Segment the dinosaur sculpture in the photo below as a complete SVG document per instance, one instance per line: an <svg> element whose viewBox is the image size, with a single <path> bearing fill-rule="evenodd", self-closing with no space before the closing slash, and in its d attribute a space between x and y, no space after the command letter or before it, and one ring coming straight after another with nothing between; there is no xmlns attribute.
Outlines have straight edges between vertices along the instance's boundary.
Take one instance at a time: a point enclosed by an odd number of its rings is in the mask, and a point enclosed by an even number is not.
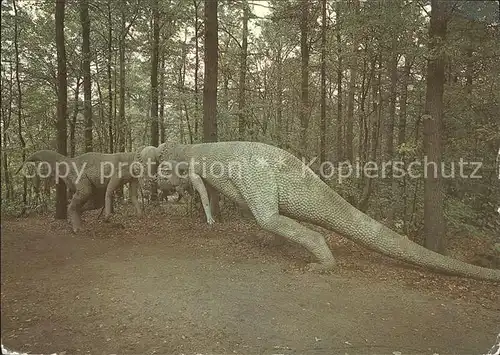
<svg viewBox="0 0 500 355"><path fill-rule="evenodd" d="M142 216L142 209L139 203L138 196L139 178L144 178L146 172L138 171L137 169L141 163L142 149L137 152L128 152L109 154L102 154L101 161L105 159L109 168L104 170L104 176L109 178L106 185L104 217L104 221L109 221L111 214L113 194L116 189L125 183L129 183L130 198L138 216ZM154 152L154 157L156 157L156 152Z"/></svg>
<svg viewBox="0 0 500 355"><path fill-rule="evenodd" d="M137 160L141 165L141 171L136 170L142 177L140 180L140 185L142 192L142 197L146 194L150 197L155 187L157 190L157 186L154 183L154 177L157 171L159 158L159 152L157 147L151 146L142 146L137 149L138 153L137 156Z"/></svg>
<svg viewBox="0 0 500 355"><path fill-rule="evenodd" d="M92 209L97 209L103 206L110 208L105 212L110 212L111 207L112 189L129 181L131 200L139 216L143 214L137 196L137 189L138 181L132 174L131 164L136 160L136 153L123 153L107 154L95 152L85 153L73 158L69 158L52 150L40 150L29 156L25 162L46 162L53 173L63 180L73 195L68 207L68 212L74 233L78 232L81 228L81 212Z"/></svg>
<svg viewBox="0 0 500 355"><path fill-rule="evenodd" d="M71 159L64 156L56 152L48 150L43 150L34 153L24 162L37 162L33 165L27 165L27 167L29 178L34 186L36 194L40 192L40 186L43 185L44 193L48 196L47 190L52 186L56 184L56 172L55 167L57 163L66 162L67 165L71 166ZM80 212L98 209L104 207L104 189L93 188L91 196L80 208ZM73 179L69 176L62 176L60 179L64 181L69 193L67 197L68 199L67 204L71 203L72 197L76 191L76 186ZM22 164L16 172L16 174L26 165ZM61 170L61 175L66 175L62 172ZM42 163L44 162L49 164L47 165Z"/></svg>
<svg viewBox="0 0 500 355"><path fill-rule="evenodd" d="M194 191L188 179L186 179L183 181L177 186L168 181L160 181L158 184L158 188L162 197L167 199L167 197L177 193L178 195L176 202L178 202L188 194L193 196Z"/></svg>
<svg viewBox="0 0 500 355"><path fill-rule="evenodd" d="M175 174L168 178L157 179L157 170L159 166L160 150L168 143L163 143L158 146L160 147L148 146L139 147L140 154L139 152L138 160L143 166L144 171L148 172L142 180L142 186L143 190L150 190L157 188L160 192L161 197L167 199L168 196L177 192L178 196L177 203L187 194L194 195L194 191L192 183L189 178L178 178ZM183 170L182 166L187 164L179 164L179 162L171 161L171 166L173 170L164 170L165 173L170 174L176 170L175 166L179 167L179 171L182 175L187 173L187 169ZM208 196L204 184L198 188L200 189L200 196L205 195L208 202ZM194 180L201 181L195 177ZM151 168L146 167L150 164ZM209 220L213 220L211 216Z"/></svg>
<svg viewBox="0 0 500 355"><path fill-rule="evenodd" d="M169 159L161 162L158 167L157 174L153 176L154 181L156 182L160 189L164 189L168 190L173 189L189 189L191 184L193 188L199 193L207 221L209 225L213 224L215 221L212 215L207 191L202 178L195 172L189 169L189 164L185 161L178 161Z"/></svg>
<svg viewBox="0 0 500 355"><path fill-rule="evenodd" d="M326 271L335 269L336 262L322 234L308 228L297 221L311 223L333 231L369 248L387 256L443 273L481 279L500 281L500 270L490 269L469 264L440 254L427 249L400 235L352 206L324 182L303 162L293 155L282 149L267 144L256 142L229 141L186 145L168 144L160 145L160 161L174 160L189 162L191 173L200 176L206 184L210 185L228 198L249 209L258 223L263 229L302 245L320 261L308 264L308 269L314 271Z"/></svg>

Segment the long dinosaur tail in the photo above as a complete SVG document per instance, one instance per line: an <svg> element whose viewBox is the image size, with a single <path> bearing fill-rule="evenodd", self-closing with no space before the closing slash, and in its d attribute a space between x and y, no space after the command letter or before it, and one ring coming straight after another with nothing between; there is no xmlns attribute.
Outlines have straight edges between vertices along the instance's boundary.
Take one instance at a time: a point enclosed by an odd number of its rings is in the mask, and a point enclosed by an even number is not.
<svg viewBox="0 0 500 355"><path fill-rule="evenodd" d="M439 254L417 244L397 233L355 208L334 191L329 188L330 193L324 195L323 203L316 204L314 214L320 217L316 222L322 226L333 231L369 248L387 256L447 274L462 276L478 279L500 281L500 270L484 268L463 262L456 259ZM327 198L329 202L325 203Z"/></svg>

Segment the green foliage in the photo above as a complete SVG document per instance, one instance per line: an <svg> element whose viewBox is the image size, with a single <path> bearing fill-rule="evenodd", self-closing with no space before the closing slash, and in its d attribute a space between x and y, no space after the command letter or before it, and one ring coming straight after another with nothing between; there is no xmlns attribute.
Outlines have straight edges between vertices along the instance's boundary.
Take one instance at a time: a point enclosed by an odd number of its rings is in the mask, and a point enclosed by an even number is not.
<svg viewBox="0 0 500 355"><path fill-rule="evenodd" d="M422 158L422 121L426 92L429 18L418 1L362 1L357 9L350 1L328 2L326 61L327 83L327 159L336 160L336 146L346 144L335 140L338 121L337 104L341 101L343 126L346 119L348 90L352 72L356 73L354 89L354 152L362 160L368 160L375 148L375 160L380 161L387 139L385 134L390 96L389 60L395 55L398 59L395 141L395 155L409 162ZM117 132L126 131L126 149L131 149L150 143L151 109L151 8L148 2L108 0L90 0L92 95L95 150L108 151L110 137L108 127L111 123L116 148ZM487 169L494 167L500 140L500 81L498 75L500 64L500 45L498 27L492 26L487 1L458 3L450 19L444 50L447 56L445 75L443 157L444 162L481 161ZM247 125L247 139L283 146L295 153L299 150L299 120L301 89L300 26L300 0L269 0L267 9L251 4L245 89L246 105L243 111ZM203 0L160 1L161 23L160 56L165 62L163 87L165 140L200 143L202 136L203 70ZM55 149L56 67L53 2L18 1L19 45L21 63L19 72L23 101L21 129L27 144L27 153L40 149ZM242 2L219 1L219 47L218 132L219 140L238 139L238 104L242 25ZM483 179L450 179L443 182L447 200L446 215L450 233L489 233L498 216L494 212L500 191L495 171L485 169ZM6 175L10 173L11 185L18 189L22 179L11 175L21 162L17 122L17 93L13 57L14 21L11 0L2 2L1 30L2 34L2 150L8 158L7 171L2 168L2 191L6 185ZM390 184L379 179L374 179L367 212L381 220L387 219L387 211L394 205L398 206L394 219L408 235L421 233L423 211L423 179L409 179L398 181L401 194L393 196ZM83 153L83 96L81 88L76 102L76 83L81 74L81 29L78 1L67 1L65 29L68 74L68 123L75 118L75 138L76 154ZM311 157L319 155L320 112L321 2L310 2L308 34L310 53L309 69L308 146L304 154ZM367 179L355 177L329 184L356 205L364 198ZM398 126L402 105L404 66L408 60L411 69L408 81L405 140L397 145ZM123 43L125 51L125 122L118 128L117 110L120 104L119 49ZM2 212L19 210L16 193L9 201L2 199ZM337 72L340 68L342 76L342 97L338 96ZM108 82L111 83L111 117L109 113ZM198 16L198 38L195 37L195 15ZM198 69L198 87L194 85L195 69ZM380 110L380 123L374 108L374 102ZM372 92L373 87L380 91L380 98ZM355 72L349 69L356 58Z"/></svg>
<svg viewBox="0 0 500 355"><path fill-rule="evenodd" d="M487 235L484 226L481 222L483 217L481 211L473 208L468 204L458 199L451 198L447 200L445 212L446 217L450 235L461 236L483 236Z"/></svg>

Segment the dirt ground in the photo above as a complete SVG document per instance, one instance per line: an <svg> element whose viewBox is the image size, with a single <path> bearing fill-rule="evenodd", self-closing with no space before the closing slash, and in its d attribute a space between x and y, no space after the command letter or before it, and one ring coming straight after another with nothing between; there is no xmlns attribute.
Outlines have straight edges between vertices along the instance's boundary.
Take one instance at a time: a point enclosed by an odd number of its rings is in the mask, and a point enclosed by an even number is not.
<svg viewBox="0 0 500 355"><path fill-rule="evenodd" d="M499 284L439 275L392 260L369 251L331 233L325 234L339 264L337 272L325 275L306 272L301 269L312 257L297 245L272 246L270 236L256 227L252 221L227 219L210 228L201 217L186 217L183 206L170 204L154 210L149 208L141 221L128 210L118 210L113 223L104 223L94 212L85 214L86 231L78 235L70 233L69 223L46 216L2 220L1 283L1 343L10 350L49 354L231 354L485 354L493 346L500 331L500 311Z"/></svg>

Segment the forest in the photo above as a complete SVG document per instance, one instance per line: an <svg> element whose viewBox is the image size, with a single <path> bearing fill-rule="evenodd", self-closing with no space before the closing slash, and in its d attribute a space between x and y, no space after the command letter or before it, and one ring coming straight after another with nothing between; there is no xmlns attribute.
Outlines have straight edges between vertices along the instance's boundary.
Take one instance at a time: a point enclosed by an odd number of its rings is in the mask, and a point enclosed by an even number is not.
<svg viewBox="0 0 500 355"><path fill-rule="evenodd" d="M324 235L339 265L333 275L302 274L307 250L291 243L281 246L260 243L271 238L267 230L258 229L237 206L212 189L208 191L216 224L208 226L200 203L197 216L183 207L191 203L160 200L156 184L139 188L144 216L130 214L132 188L114 192L112 224L102 222L101 209L86 214L84 234L72 234L67 224L73 191L61 181L26 176L23 164L32 153L46 149L73 158L89 152L108 153L136 152L165 143L192 144L235 141L262 142L284 150L302 160L333 190L362 213L358 227L363 229L372 217L386 234L371 243L412 243L422 253L454 265L456 259L479 266L485 280L498 280L500 263L500 1L412 0L6 0L1 3L1 120L2 310L2 346L38 353L218 353L364 353L485 353L495 341L500 345L498 288L488 282L438 274L406 267L332 233Z"/></svg>
<svg viewBox="0 0 500 355"><path fill-rule="evenodd" d="M15 214L35 208L40 202L33 185L14 172L28 154L40 149L52 149L71 157L90 151L109 153L131 151L140 146L165 142L196 143L211 141L246 140L269 143L316 162L310 166L317 171L319 161L362 166L368 162L398 161L405 164L425 158L440 163L444 170L439 179L397 177L391 172L375 179L365 173L342 176L331 170L326 181L353 205L402 233L414 237L425 236L427 245L442 251L445 235L499 235L498 207L500 192L498 165L500 101L498 3L494 1L432 1L432 5L423 1L253 1L150 0L146 7L143 1L88 0L66 1L2 1L2 112L2 214ZM445 178L458 170L459 161L465 161L463 177ZM216 23L206 21L209 9L215 12ZM204 86L217 88L215 92L204 91Z"/></svg>

